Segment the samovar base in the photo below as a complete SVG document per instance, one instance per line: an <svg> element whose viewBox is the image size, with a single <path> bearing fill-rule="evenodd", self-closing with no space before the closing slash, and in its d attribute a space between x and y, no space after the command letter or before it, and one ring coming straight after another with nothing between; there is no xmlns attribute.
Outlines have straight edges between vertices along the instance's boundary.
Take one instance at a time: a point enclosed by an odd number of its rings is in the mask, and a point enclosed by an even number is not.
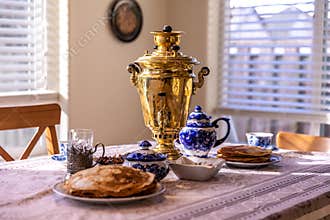
<svg viewBox="0 0 330 220"><path fill-rule="evenodd" d="M170 160L174 160L179 159L177 158L181 157L181 155L180 151L176 149L175 148L174 144L170 145L166 144L158 144L154 150L159 153L167 154L168 156L167 158Z"/></svg>
<svg viewBox="0 0 330 220"><path fill-rule="evenodd" d="M152 130L153 132L153 138L157 141L157 145L155 149L154 150L159 153L167 154L167 159L170 160L175 160L182 156L181 155L180 151L176 148L174 144L174 140L178 138L178 129L176 129L174 130L160 131L156 130Z"/></svg>

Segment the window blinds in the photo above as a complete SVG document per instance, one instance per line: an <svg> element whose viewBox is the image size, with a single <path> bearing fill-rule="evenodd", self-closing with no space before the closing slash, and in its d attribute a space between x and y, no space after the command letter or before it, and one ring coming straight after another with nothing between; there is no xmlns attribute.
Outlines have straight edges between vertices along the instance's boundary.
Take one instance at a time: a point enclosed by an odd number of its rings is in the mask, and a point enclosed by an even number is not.
<svg viewBox="0 0 330 220"><path fill-rule="evenodd" d="M223 108L257 111L294 113L323 114L330 112L330 29L328 0L319 0L313 1L309 0L265 1L227 0L226 5L224 25L225 25L225 34L224 51L221 82L219 87L220 105Z"/></svg>
<svg viewBox="0 0 330 220"><path fill-rule="evenodd" d="M46 28L44 16L44 0L1 0L0 3L0 92L19 91L30 91L45 88L46 81L45 56L45 36Z"/></svg>

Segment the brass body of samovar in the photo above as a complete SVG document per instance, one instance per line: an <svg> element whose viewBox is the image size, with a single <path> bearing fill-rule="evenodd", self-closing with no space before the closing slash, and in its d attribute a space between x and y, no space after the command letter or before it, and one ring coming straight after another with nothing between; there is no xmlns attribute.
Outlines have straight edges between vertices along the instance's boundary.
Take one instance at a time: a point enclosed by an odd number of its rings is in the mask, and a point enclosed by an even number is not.
<svg viewBox="0 0 330 220"><path fill-rule="evenodd" d="M152 131L154 137L157 141L156 151L167 154L169 159L174 160L180 156L180 152L174 146L174 140L178 138L178 134L181 128L185 126L189 110L191 95L195 93L197 89L202 87L204 82L204 77L210 73L208 67L203 67L197 75L198 80L195 80L196 76L193 71L193 66L200 63L195 58L185 55L180 51L180 39L183 32L179 31L172 31L171 26L164 26L163 31L150 32L154 35L155 50L151 53L146 52L146 54L138 59L133 63L129 64L127 68L131 75L131 83L136 86L139 94L145 123Z"/></svg>

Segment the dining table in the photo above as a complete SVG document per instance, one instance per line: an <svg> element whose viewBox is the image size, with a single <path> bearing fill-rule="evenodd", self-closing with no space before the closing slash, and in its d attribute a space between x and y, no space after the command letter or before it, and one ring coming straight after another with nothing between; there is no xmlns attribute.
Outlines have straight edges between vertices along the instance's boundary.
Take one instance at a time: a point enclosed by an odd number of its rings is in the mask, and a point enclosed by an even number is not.
<svg viewBox="0 0 330 220"><path fill-rule="evenodd" d="M230 220L245 219L330 219L330 154L322 152L303 152L281 149L273 153L281 156L281 162L258 168L235 168L225 164L214 177L206 181L200 181L180 180L172 171L160 182L167 190L161 195L142 200L123 203L108 203L100 204L73 200L54 193L53 188L55 184L63 181L66 174L66 161L58 161L51 159L51 156L40 156L18 161L0 163L0 220L13 219L45 219L49 220L54 219L95 219L99 220L106 219L116 220L127 219L166 219L170 220L191 219L226 219ZM137 144L127 144L125 145L107 146L105 156L123 154L138 149ZM95 157L99 156L102 152L96 152ZM216 152L217 148L212 151Z"/></svg>

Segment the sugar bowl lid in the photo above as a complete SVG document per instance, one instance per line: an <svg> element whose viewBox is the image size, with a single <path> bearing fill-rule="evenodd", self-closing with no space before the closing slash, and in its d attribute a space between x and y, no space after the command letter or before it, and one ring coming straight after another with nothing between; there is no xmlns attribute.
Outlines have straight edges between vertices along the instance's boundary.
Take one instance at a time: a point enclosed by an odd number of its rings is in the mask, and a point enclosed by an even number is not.
<svg viewBox="0 0 330 220"><path fill-rule="evenodd" d="M139 161L146 162L159 161L163 161L167 159L167 155L166 154L158 153L153 150L149 149L152 146L150 142L145 140L144 140L139 143L139 145L140 149L131 153L130 153L126 156L126 160L131 161Z"/></svg>
<svg viewBox="0 0 330 220"><path fill-rule="evenodd" d="M193 112L190 113L188 117L187 123L187 127L203 127L201 128L208 127L213 127L210 121L211 117L212 116L209 116L205 113L202 111L202 107L198 105L196 105Z"/></svg>

